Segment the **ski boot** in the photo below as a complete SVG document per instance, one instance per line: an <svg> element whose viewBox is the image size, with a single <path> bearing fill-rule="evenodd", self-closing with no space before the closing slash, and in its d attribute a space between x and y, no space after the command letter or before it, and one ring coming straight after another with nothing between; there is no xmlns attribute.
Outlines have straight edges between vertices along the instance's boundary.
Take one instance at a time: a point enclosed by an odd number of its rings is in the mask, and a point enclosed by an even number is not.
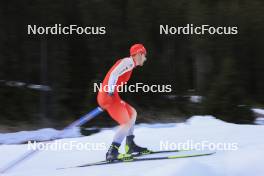
<svg viewBox="0 0 264 176"><path fill-rule="evenodd" d="M134 138L135 136L133 135L129 135L131 136L127 136L126 140L126 144L125 149L126 153L129 154L136 156L139 155L150 154L151 152L152 151L146 148L142 147L141 147L136 144L135 145Z"/></svg>
<svg viewBox="0 0 264 176"><path fill-rule="evenodd" d="M120 144L113 142L109 149L108 150L106 154L106 161L111 162L118 160L126 161L130 161L134 159L133 158L132 155L128 154L123 154L118 152L118 150L120 146Z"/></svg>

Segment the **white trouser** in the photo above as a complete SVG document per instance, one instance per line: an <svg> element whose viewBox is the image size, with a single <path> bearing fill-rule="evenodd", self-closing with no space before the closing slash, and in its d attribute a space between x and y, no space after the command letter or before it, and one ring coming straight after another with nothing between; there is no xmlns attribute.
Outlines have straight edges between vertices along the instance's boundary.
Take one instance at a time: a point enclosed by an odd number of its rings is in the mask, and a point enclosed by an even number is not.
<svg viewBox="0 0 264 176"><path fill-rule="evenodd" d="M115 142L121 144L123 140L126 136L133 135L135 122L136 120L136 114L137 113L133 114L132 118L127 123L120 125L115 135L114 136L113 142Z"/></svg>

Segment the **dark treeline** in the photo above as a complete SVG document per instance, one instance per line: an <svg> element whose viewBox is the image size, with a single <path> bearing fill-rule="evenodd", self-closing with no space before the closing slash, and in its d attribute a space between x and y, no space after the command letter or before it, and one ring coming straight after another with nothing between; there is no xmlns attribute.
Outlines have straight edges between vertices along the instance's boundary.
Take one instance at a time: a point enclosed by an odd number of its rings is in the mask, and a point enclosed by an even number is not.
<svg viewBox="0 0 264 176"><path fill-rule="evenodd" d="M180 116L188 116L192 114L211 114L221 119L228 121L243 123L250 123L253 119L249 109L252 105L264 105L264 99L264 56L263 52L264 26L264 2L260 0L245 1L241 0L228 1L196 0L180 0L160 1L138 0L116 0L108 1L96 0L56 1L52 0L18 1L0 1L0 81L0 122L15 125L23 122L47 126L60 126L73 120L96 106L96 95L93 91L93 83L102 81L106 72L116 59L128 56L130 46L136 42L144 43L148 52L148 61L144 67L135 70L131 82L142 82L148 84L173 84L173 92L156 94L137 93L121 94L125 99L138 108L139 112L152 112L148 115L143 113L141 121L148 121L148 117L152 115L158 120L162 120L171 112L176 118ZM106 35L46 35L27 35L27 24L46 26L52 26L56 24L68 25L73 24L80 26L106 26ZM185 26L189 24L199 25L208 24L214 26L238 26L238 35L159 35L159 28L160 24L174 26ZM51 86L52 91L40 91L22 87L13 87L5 85L3 80L21 81L30 84L39 84ZM186 100L187 95L202 95L203 99L202 103L195 105ZM102 124L106 125L113 122L108 118L94 119L92 124ZM167 98L175 94L177 98Z"/></svg>

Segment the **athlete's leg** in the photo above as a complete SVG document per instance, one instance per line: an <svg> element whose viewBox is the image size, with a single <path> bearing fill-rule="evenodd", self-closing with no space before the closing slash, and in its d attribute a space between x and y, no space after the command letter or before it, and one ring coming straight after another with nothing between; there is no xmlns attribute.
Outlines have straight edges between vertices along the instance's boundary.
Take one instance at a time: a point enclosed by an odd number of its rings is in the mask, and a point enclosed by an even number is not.
<svg viewBox="0 0 264 176"><path fill-rule="evenodd" d="M127 103L126 102L126 107L130 117L131 125L129 130L127 136L132 135L133 135L135 122L136 122L137 112L132 106Z"/></svg>
<svg viewBox="0 0 264 176"><path fill-rule="evenodd" d="M118 158L119 154L118 150L123 140L127 135L129 131L132 127L134 124L134 120L131 120L129 114L129 113L126 108L125 104L126 103L121 100L113 102L113 103L110 108L107 108L107 110L110 116L120 124L116 133L114 136L113 141L106 155L106 160L110 160L108 161L114 160Z"/></svg>
<svg viewBox="0 0 264 176"><path fill-rule="evenodd" d="M126 139L126 144L125 149L126 153L130 153L128 154L135 153L139 153L143 154L150 153L150 150L146 149L148 148L138 146L134 141L135 135L134 137L133 131L134 133L134 127L137 115L137 113L135 109L130 105L127 103L126 102L126 107L128 112L130 116L130 124L131 122L130 128L127 134Z"/></svg>
<svg viewBox="0 0 264 176"><path fill-rule="evenodd" d="M127 123L120 125L120 126L114 137L114 142L121 143L126 136L133 135L135 122L136 120L137 113L135 109L132 106L125 102L125 107L127 111L127 114L129 118L129 121Z"/></svg>
<svg viewBox="0 0 264 176"><path fill-rule="evenodd" d="M117 131L115 135L114 134L113 142L121 144L124 138L130 134L128 133L132 133L133 134L134 123L134 119L130 119L128 122L119 126Z"/></svg>
<svg viewBox="0 0 264 176"><path fill-rule="evenodd" d="M113 103L110 108L107 109L108 112L111 117L120 124L120 125L113 139L113 142L120 144L122 143L123 139L127 136L129 131L132 127L134 124L134 120L131 120L131 116L130 111L128 111L126 103L120 99L116 99Z"/></svg>

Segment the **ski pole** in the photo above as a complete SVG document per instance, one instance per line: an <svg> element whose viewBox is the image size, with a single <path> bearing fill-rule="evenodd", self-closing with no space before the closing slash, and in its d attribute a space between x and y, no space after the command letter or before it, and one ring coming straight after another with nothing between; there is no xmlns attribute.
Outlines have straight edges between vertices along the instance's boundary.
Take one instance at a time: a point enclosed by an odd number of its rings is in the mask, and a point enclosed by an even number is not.
<svg viewBox="0 0 264 176"><path fill-rule="evenodd" d="M73 122L62 130L57 136L57 138L63 135L69 129L80 126L92 119L102 112L104 110L99 107L98 107L91 111L87 114L81 117L77 120ZM34 154L36 154L39 150L38 151L36 147L36 150L31 150L25 153L21 156L15 160L12 161L5 166L6 167L1 168L0 172L1 174L6 173L6 172L14 167L20 163ZM53 142L52 140L51 142Z"/></svg>

